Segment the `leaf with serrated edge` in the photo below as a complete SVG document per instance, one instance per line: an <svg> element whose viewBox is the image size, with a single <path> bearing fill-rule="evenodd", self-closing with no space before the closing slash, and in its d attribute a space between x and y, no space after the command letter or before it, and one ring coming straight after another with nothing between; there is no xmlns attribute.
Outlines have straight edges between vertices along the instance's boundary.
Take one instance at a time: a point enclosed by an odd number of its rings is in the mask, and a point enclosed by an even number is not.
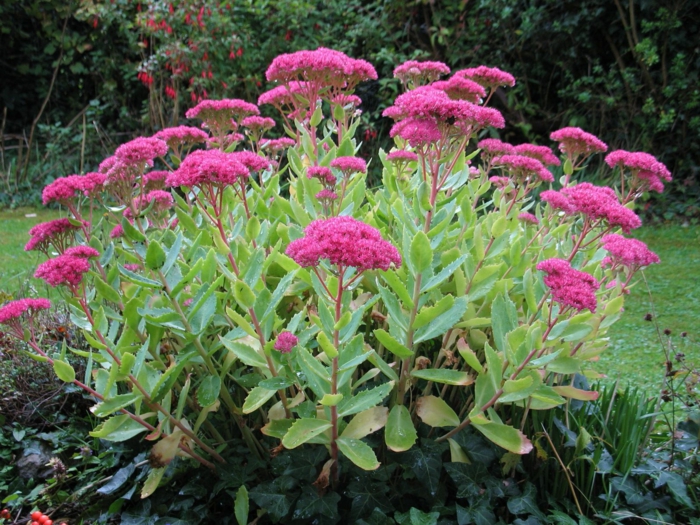
<svg viewBox="0 0 700 525"><path fill-rule="evenodd" d="M243 413L246 414L253 412L264 404L277 393L276 392L262 387L255 387L248 394L242 408Z"/></svg>
<svg viewBox="0 0 700 525"><path fill-rule="evenodd" d="M411 372L411 376L417 378L438 383L462 386L467 386L473 383L474 380L468 373L455 370L439 369L424 369L422 370L415 370Z"/></svg>
<svg viewBox="0 0 700 525"><path fill-rule="evenodd" d="M282 440L284 447L288 449L292 449L297 447L329 429L332 426L330 422L318 419L308 418L303 418L295 421L292 425L287 433Z"/></svg>
<svg viewBox="0 0 700 525"><path fill-rule="evenodd" d="M365 443L357 439L341 437L336 442L341 453L344 455L357 466L364 470L376 470L380 465L372 448Z"/></svg>
<svg viewBox="0 0 700 525"><path fill-rule="evenodd" d="M533 446L529 439L521 432L515 428L501 423L497 423L489 420L483 415L477 415L471 419L474 427L488 439L497 445L511 452L518 454L527 454L532 450Z"/></svg>

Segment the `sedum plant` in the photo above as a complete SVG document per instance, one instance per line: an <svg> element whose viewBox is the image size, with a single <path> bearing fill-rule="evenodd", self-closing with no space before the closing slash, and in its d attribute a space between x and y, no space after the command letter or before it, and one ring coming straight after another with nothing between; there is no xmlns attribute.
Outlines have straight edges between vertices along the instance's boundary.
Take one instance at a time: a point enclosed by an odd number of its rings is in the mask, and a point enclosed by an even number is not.
<svg viewBox="0 0 700 525"><path fill-rule="evenodd" d="M574 376L599 377L588 365L606 348L608 328L618 319L636 271L659 260L643 243L624 236L642 223L633 211L635 199L648 190L660 191L671 173L648 154L617 150L605 159L621 176L615 189L582 182L589 157L607 151L607 145L577 127L552 132L562 157L545 145L512 145L488 137L506 125L501 113L487 105L495 91L515 84L509 73L483 66L451 73L444 63L411 61L396 67L395 75L406 89L383 114L393 120L394 149L370 160L383 166L382 186L366 188L367 161L356 156L360 99L352 93L358 83L378 77L370 64L324 48L276 57L266 75L276 86L257 101L279 109L286 138L268 137L276 122L260 116L258 106L242 100L204 100L186 113L201 127L179 126L125 143L93 173L59 178L44 189L44 203L65 205L71 216L37 226L27 247L47 255L35 274L63 291L74 324L80 328L93 351L43 347L33 326L35 312L50 305L43 299L20 300L3 306L0 315L10 334L26 342L36 360L51 362L58 377L84 389L96 402L91 412L102 421L90 435L117 442L140 436L153 442L144 497L155 491L167 465L177 454L215 469L231 439L241 437L259 458L304 445L327 448L329 457L319 474L319 487L339 482L344 458L365 470L376 469L384 452L363 438L383 432L382 447L398 453L412 449L419 435L449 442L452 461L464 461L467 454L452 437L469 425L514 455L529 453L533 444L521 431L529 414L598 395L574 386ZM88 359L85 376L79 379L66 358L69 351ZM522 420L512 420L509 405L521 408Z"/></svg>

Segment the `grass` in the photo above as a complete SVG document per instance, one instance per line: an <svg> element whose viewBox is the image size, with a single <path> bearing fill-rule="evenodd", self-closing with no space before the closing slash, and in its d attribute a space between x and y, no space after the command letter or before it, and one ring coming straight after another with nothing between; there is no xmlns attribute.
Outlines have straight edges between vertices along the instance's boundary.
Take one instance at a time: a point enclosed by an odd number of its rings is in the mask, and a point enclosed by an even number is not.
<svg viewBox="0 0 700 525"><path fill-rule="evenodd" d="M24 289L28 286L46 294L46 285L43 281L33 278L33 274L38 264L44 260L42 255L37 252L24 252L24 246L29 239L28 231L36 224L61 217L57 210L19 208L14 210L0 210L0 293L14 295L19 290Z"/></svg>
<svg viewBox="0 0 700 525"><path fill-rule="evenodd" d="M664 373L664 356L661 345L671 343L686 355L687 364L700 369L700 338L700 229L691 227L665 226L642 228L636 236L660 256L662 263L648 268L627 297L623 318L611 328L609 348L595 365L597 370L604 373L611 379L619 378L634 385L656 390L661 383ZM41 254L24 252L23 247L28 239L28 231L34 224L60 217L59 211L19 209L10 211L0 211L0 292L14 294L19 289L28 285L44 295L54 296L43 282L32 278L33 271L42 259ZM644 321L645 315L654 311L656 315L654 322ZM665 329L671 330L670 338L662 333ZM687 331L688 337L679 336Z"/></svg>
<svg viewBox="0 0 700 525"><path fill-rule="evenodd" d="M685 353L688 366L700 369L700 227L668 226L643 228L634 236L646 243L661 259L661 264L653 265L645 270L625 302L625 311L621 320L610 328L610 346L601 358L596 368L613 379L619 377L624 381L656 390L661 383L665 372L662 345L671 343L676 350ZM644 321L647 313L656 314L652 322ZM670 336L663 335L664 330L670 330ZM685 331L688 337L680 337Z"/></svg>

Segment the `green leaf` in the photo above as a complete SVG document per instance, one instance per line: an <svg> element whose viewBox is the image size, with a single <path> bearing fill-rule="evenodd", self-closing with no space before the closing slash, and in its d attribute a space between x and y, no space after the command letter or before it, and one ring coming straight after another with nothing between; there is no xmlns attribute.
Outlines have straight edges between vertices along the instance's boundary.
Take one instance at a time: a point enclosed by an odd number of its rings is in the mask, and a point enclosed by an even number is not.
<svg viewBox="0 0 700 525"><path fill-rule="evenodd" d="M288 449L292 449L297 447L317 436L321 434L332 427L330 422L323 420L311 418L301 418L294 422L287 433L282 440L284 447Z"/></svg>
<svg viewBox="0 0 700 525"><path fill-rule="evenodd" d="M337 523L339 519L338 508L338 503L342 497L336 492L330 491L328 492L315 490L317 489L310 485L305 485L302 489L302 494L297 501L293 515L294 521L301 520L301 523ZM318 516L323 516L329 519L324 520Z"/></svg>
<svg viewBox="0 0 700 525"><path fill-rule="evenodd" d="M233 287L233 291L234 297L240 306L244 309L249 309L253 307L255 303L256 298L254 293L248 285L243 280L239 280L234 283Z"/></svg>
<svg viewBox="0 0 700 525"><path fill-rule="evenodd" d="M425 396L418 399L416 403L416 413L424 423L432 427L455 427L459 425L460 421L458 416L452 408L441 398L434 396Z"/></svg>
<svg viewBox="0 0 700 525"><path fill-rule="evenodd" d="M376 329L374 334L378 341L388 350L401 359L413 356L413 352L399 342L387 332L382 329Z"/></svg>
<svg viewBox="0 0 700 525"><path fill-rule="evenodd" d="M124 276L125 279L134 284L148 288L155 289L161 288L162 284L158 281L142 276L125 268L120 263L119 267L118 265L120 273Z"/></svg>
<svg viewBox="0 0 700 525"><path fill-rule="evenodd" d="M529 440L523 433L511 426L488 420L482 413L471 418L473 426L488 439L499 446L507 450L516 454L528 454L533 448L532 444Z"/></svg>
<svg viewBox="0 0 700 525"><path fill-rule="evenodd" d="M431 267L432 263L433 253L428 236L423 231L419 231L414 237L411 243L410 250L410 262L415 276L422 273L426 270Z"/></svg>
<svg viewBox="0 0 700 525"><path fill-rule="evenodd" d="M98 294L108 301L116 303L121 303L121 297L117 291L111 286L104 282L98 275L93 273L92 276L92 281Z"/></svg>
<svg viewBox="0 0 700 525"><path fill-rule="evenodd" d="M466 372L462 372L457 370L443 369L423 369L421 370L413 370L410 375L416 378L443 384L463 386L467 386L473 383L474 379Z"/></svg>
<svg viewBox="0 0 700 525"><path fill-rule="evenodd" d="M56 375L60 380L68 383L72 383L75 379L76 376L75 371L72 366L68 363L64 361L58 360L53 360L53 370Z"/></svg>
<svg viewBox="0 0 700 525"><path fill-rule="evenodd" d="M503 294L499 294L494 300L492 306L491 314L494 342L498 350L505 351L507 343L506 337L507 333L516 328L518 324L517 312L514 304L509 297Z"/></svg>
<svg viewBox="0 0 700 525"><path fill-rule="evenodd" d="M261 432L265 435L276 438L281 440L286 434L294 421L290 419L279 419L277 420L270 420L266 425L261 428Z"/></svg>
<svg viewBox="0 0 700 525"><path fill-rule="evenodd" d="M158 403L168 394L179 377L183 369L196 354L196 351L191 351L183 355L180 355L176 364L170 366L160 378L153 388L151 395L152 401Z"/></svg>
<svg viewBox="0 0 700 525"><path fill-rule="evenodd" d="M230 319L234 321L236 325L245 331L249 335L255 338L259 337L251 323L247 321L244 317L230 307L226 307L226 312Z"/></svg>
<svg viewBox="0 0 700 525"><path fill-rule="evenodd" d="M325 332L321 331L318 334L316 339L320 347L327 356L332 359L338 356L338 351L328 337Z"/></svg>
<svg viewBox="0 0 700 525"><path fill-rule="evenodd" d="M462 255L443 268L439 273L425 282L421 288L421 293L425 293L439 286L449 278L461 265L467 258L467 255Z"/></svg>
<svg viewBox="0 0 700 525"><path fill-rule="evenodd" d="M402 281L398 276L395 270L388 270L381 273L381 275L390 287L399 298L403 304L404 308L409 311L413 309L414 305L413 301L406 287Z"/></svg>
<svg viewBox="0 0 700 525"><path fill-rule="evenodd" d="M341 437L336 442L341 453L345 456L357 466L364 470L376 470L380 465L372 448L368 445L360 440L356 439Z"/></svg>
<svg viewBox="0 0 700 525"><path fill-rule="evenodd" d="M275 390L275 391L287 388L293 384L293 382L285 377L279 376L263 380L258 383L258 386L271 390Z"/></svg>
<svg viewBox="0 0 700 525"><path fill-rule="evenodd" d="M249 494L244 484L237 490L234 507L234 512L238 525L247 525L248 521L249 507Z"/></svg>
<svg viewBox="0 0 700 525"><path fill-rule="evenodd" d="M127 415L117 415L106 420L89 433L92 437L104 439L108 441L117 442L125 441L139 434L148 430L147 428L132 419Z"/></svg>
<svg viewBox="0 0 700 525"><path fill-rule="evenodd" d="M218 398L222 384L221 383L221 379L217 376L211 375L205 377L201 382L197 391L197 402L202 407L208 407L214 404Z"/></svg>
<svg viewBox="0 0 700 525"><path fill-rule="evenodd" d="M390 393L394 385L394 381L390 381L372 389L363 391L354 396L343 399L338 406L338 417L342 417L360 412L377 405Z"/></svg>
<svg viewBox="0 0 700 525"><path fill-rule="evenodd" d="M90 408L90 411L97 417L104 417L113 413L132 404L144 396L139 392L137 393L133 393L118 395L110 399L104 401Z"/></svg>
<svg viewBox="0 0 700 525"><path fill-rule="evenodd" d="M399 525L437 525L440 513L438 512L425 513L414 507L412 507L409 511L404 513L396 512L395 515L396 523Z"/></svg>
<svg viewBox="0 0 700 525"><path fill-rule="evenodd" d="M467 297L460 297L455 299L452 307L426 326L419 328L416 332L414 339L414 343L419 343L433 338L437 336L442 335L455 326L459 322L466 311L468 304Z"/></svg>
<svg viewBox="0 0 700 525"><path fill-rule="evenodd" d="M244 344L233 341L220 337L222 344L247 366L263 368L267 368L267 363L264 357L251 347Z"/></svg>
<svg viewBox="0 0 700 525"><path fill-rule="evenodd" d="M266 510L270 517L273 523L277 523L284 519L290 511L294 499L294 495L287 495L292 487L289 486L289 477L283 476L271 482L261 483L251 489L249 496L259 507Z"/></svg>
<svg viewBox="0 0 700 525"><path fill-rule="evenodd" d="M165 472L166 468L156 468L151 470L145 482L141 492L141 498L144 499L148 497L154 493L158 486Z"/></svg>
<svg viewBox="0 0 700 525"><path fill-rule="evenodd" d="M388 416L388 408L380 406L370 408L359 413L351 420L342 432L341 437L357 439L361 439L370 434L384 427L386 424Z"/></svg>
<svg viewBox="0 0 700 525"><path fill-rule="evenodd" d="M149 243L145 259L145 266L152 270L156 270L162 267L165 262L166 258L165 252L163 248L159 242L155 240L151 240Z"/></svg>
<svg viewBox="0 0 700 525"><path fill-rule="evenodd" d="M428 324L436 318L444 313L453 307L455 301L453 295L446 295L433 306L423 306L415 318L413 325L414 329L420 328Z"/></svg>
<svg viewBox="0 0 700 525"><path fill-rule="evenodd" d="M403 452L412 448L417 439L417 433L412 421L411 416L407 408L402 405L395 405L391 410L388 417L385 430L385 441L388 448L395 452Z"/></svg>
<svg viewBox="0 0 700 525"><path fill-rule="evenodd" d="M275 395L276 392L262 387L254 387L248 394L242 408L243 413L246 414L253 412L266 403L271 398Z"/></svg>

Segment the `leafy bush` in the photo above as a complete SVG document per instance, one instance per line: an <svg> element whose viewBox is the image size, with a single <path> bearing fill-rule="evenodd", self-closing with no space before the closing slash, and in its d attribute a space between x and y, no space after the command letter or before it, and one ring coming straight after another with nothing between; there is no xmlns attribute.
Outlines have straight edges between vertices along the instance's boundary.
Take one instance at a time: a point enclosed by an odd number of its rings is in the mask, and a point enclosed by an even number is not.
<svg viewBox="0 0 700 525"><path fill-rule="evenodd" d="M546 411L572 400L594 400L599 395L571 381L578 374L597 375L585 366L606 348L605 332L621 315L625 292L637 270L659 260L643 243L621 236L642 223L632 210L635 199L671 176L651 155L617 150L605 158L621 174L618 190L576 182L591 155L608 149L599 139L575 127L551 133L563 154L561 162L549 147L482 139L471 153L473 139L505 124L501 113L486 106L499 86L512 86L515 78L499 69L483 67L460 71L443 81L450 68L441 63L409 61L396 68L395 75L407 90L383 113L393 119L394 150L380 153L383 187L366 188L367 163L357 156L358 100L352 93L358 83L378 76L370 64L324 48L276 57L266 77L280 84L258 100L281 110L287 139L266 138L275 121L259 116L258 106L239 99L203 100L187 114L202 121L204 129L177 126L124 144L92 174L59 178L45 188L42 200L67 206L72 216L35 227L28 247L51 256L35 274L65 291L72 319L93 350L46 349L38 339L34 319L49 304L41 298L9 302L0 312L11 336L23 341L65 381L81 388L97 401L90 411L102 421L90 435L120 443L148 431L150 471L140 495L151 496L177 455L215 469L235 440L242 440L252 461L301 447L315 458L308 470L320 491L350 484L356 468L374 472L388 456L402 463L415 455L449 452L454 463L466 460L466 427L511 453L511 465L534 448L510 410ZM277 522L290 510L291 503L274 515L265 490L291 491L283 475L250 491L250 497ZM67 358L69 351L87 359L87 368L79 379ZM554 166L562 188L535 194L555 177L546 166ZM420 484L436 482L415 471Z"/></svg>

